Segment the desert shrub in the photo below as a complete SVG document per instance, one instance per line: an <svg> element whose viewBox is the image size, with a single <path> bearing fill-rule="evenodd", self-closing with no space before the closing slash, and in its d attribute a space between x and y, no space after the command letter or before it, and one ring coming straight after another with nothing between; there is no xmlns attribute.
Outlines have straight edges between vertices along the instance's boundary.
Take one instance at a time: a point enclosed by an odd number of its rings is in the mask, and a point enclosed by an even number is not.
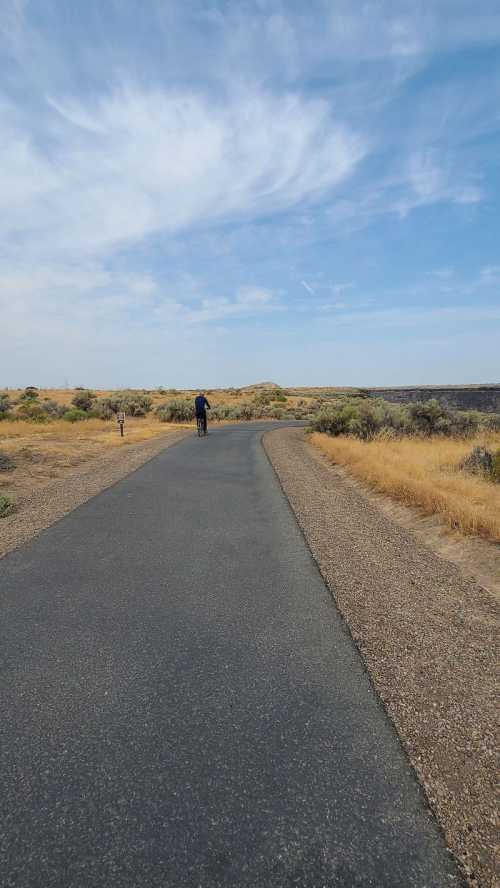
<svg viewBox="0 0 500 888"><path fill-rule="evenodd" d="M87 412L91 409L94 402L96 398L95 393L89 390L79 390L77 394L73 398L71 402L73 406L79 410Z"/></svg>
<svg viewBox="0 0 500 888"><path fill-rule="evenodd" d="M280 393L276 395L275 395L273 399L273 402L278 403L285 403L287 402L287 398L284 394Z"/></svg>
<svg viewBox="0 0 500 888"><path fill-rule="evenodd" d="M491 475L494 481L500 484L500 450L496 450L492 455L492 464Z"/></svg>
<svg viewBox="0 0 500 888"><path fill-rule="evenodd" d="M0 393L0 420L7 417L9 413L10 407L12 406L9 397L6 393Z"/></svg>
<svg viewBox="0 0 500 888"><path fill-rule="evenodd" d="M272 418L277 420L281 420L285 417L286 413L285 412L282 408L278 407L272 407L271 412L271 416Z"/></svg>
<svg viewBox="0 0 500 888"><path fill-rule="evenodd" d="M145 416L151 409L153 401L151 397L143 392L125 391L121 392L116 392L109 396L100 398L93 402L91 413L98 418L109 419L115 414L119 412L123 412L127 415L136 417Z"/></svg>
<svg viewBox="0 0 500 888"><path fill-rule="evenodd" d="M117 400L117 409L115 412L121 411L130 416L145 416L151 409L153 401L149 395L144 393L130 392L119 393Z"/></svg>
<svg viewBox="0 0 500 888"><path fill-rule="evenodd" d="M32 400L26 400L22 402L18 409L18 416L23 419L31 422L42 423L49 421L49 415L47 411L43 409L43 405L37 400L30 399Z"/></svg>
<svg viewBox="0 0 500 888"><path fill-rule="evenodd" d="M64 412L62 418L66 421L73 423L84 420L87 420L89 417L89 413L76 407L72 407Z"/></svg>
<svg viewBox="0 0 500 888"><path fill-rule="evenodd" d="M431 435L439 432L443 434L449 433L449 415L447 410L435 399L431 399L425 402L416 402L408 405L408 413L413 431L425 435Z"/></svg>
<svg viewBox="0 0 500 888"><path fill-rule="evenodd" d="M60 404L54 400L46 398L40 403L40 407L44 413L46 413L48 417L55 418L59 418L63 416L67 409L65 406Z"/></svg>
<svg viewBox="0 0 500 888"><path fill-rule="evenodd" d="M241 419L249 421L256 418L260 415L258 409L256 411L255 405L251 403L245 402L239 405L240 411L240 417Z"/></svg>
<svg viewBox="0 0 500 888"><path fill-rule="evenodd" d="M6 517L11 514L14 510L14 504L10 498L5 495L0 494L0 518Z"/></svg>
<svg viewBox="0 0 500 888"><path fill-rule="evenodd" d="M161 422L188 422L194 420L195 412L194 404L192 401L183 399L176 399L160 405L156 408L155 414Z"/></svg>
<svg viewBox="0 0 500 888"><path fill-rule="evenodd" d="M220 404L211 408L209 415L210 419L215 420L235 420L241 418L241 412L237 406L228 404Z"/></svg>
<svg viewBox="0 0 500 888"><path fill-rule="evenodd" d="M30 400L37 399L39 395L39 391L38 391L37 387L31 386L27 386L24 390L20 397L20 401L26 400Z"/></svg>
<svg viewBox="0 0 500 888"><path fill-rule="evenodd" d="M270 405L272 401L276 399L276 395L275 391L261 390L254 395L253 400L253 404L259 407Z"/></svg>
<svg viewBox="0 0 500 888"><path fill-rule="evenodd" d="M0 472L8 472L12 471L16 467L16 463L9 454L0 451Z"/></svg>
<svg viewBox="0 0 500 888"><path fill-rule="evenodd" d="M407 410L409 418L407 432L422 435L468 436L477 432L480 425L480 414L470 411L454 411L442 405L434 398L426 402L418 402L408 405Z"/></svg>
<svg viewBox="0 0 500 888"><path fill-rule="evenodd" d="M500 431L500 414L493 414L482 418L481 424L484 429L490 431Z"/></svg>
<svg viewBox="0 0 500 888"><path fill-rule="evenodd" d="M321 408L315 416L311 424L313 431L322 432L335 436L350 433L350 423L358 418L358 412L356 406L349 402L336 405L329 405Z"/></svg>
<svg viewBox="0 0 500 888"><path fill-rule="evenodd" d="M91 410L88 411L89 418L95 418L103 420L111 420L115 415L109 403L109 398L99 398L93 402Z"/></svg>
<svg viewBox="0 0 500 888"><path fill-rule="evenodd" d="M464 470L473 473L482 475L491 480L496 482L500 482L500 450L492 451L485 447L481 446L476 446L461 462L460 467Z"/></svg>
<svg viewBox="0 0 500 888"><path fill-rule="evenodd" d="M342 399L324 406L316 413L312 421L312 430L325 432L332 435L350 435L367 441L378 435L393 437L400 435L430 436L435 435L464 437L476 433L481 425L480 415L472 412L453 411L441 405L435 400L414 403L406 405L393 404L380 399Z"/></svg>

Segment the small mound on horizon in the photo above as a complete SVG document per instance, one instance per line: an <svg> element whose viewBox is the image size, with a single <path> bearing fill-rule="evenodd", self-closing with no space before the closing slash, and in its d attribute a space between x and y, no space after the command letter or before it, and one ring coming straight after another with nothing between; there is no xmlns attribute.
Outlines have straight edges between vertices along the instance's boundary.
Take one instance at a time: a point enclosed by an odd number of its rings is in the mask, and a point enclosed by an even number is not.
<svg viewBox="0 0 500 888"><path fill-rule="evenodd" d="M240 389L243 391L250 391L258 389L280 389L281 386L274 382L261 382L256 384L245 386Z"/></svg>

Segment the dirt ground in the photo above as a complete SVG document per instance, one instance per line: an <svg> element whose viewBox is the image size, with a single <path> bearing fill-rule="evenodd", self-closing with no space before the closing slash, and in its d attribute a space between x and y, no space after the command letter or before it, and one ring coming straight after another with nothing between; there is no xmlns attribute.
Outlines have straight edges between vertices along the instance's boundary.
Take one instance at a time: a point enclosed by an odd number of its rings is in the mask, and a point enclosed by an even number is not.
<svg viewBox="0 0 500 888"><path fill-rule="evenodd" d="M498 597L461 571L458 565L438 555L409 529L384 512L375 501L307 443L303 430L278 430L265 436L265 447L319 567L363 657L375 687L402 740L452 852L462 864L470 884L484 888L498 887L498 814L495 777L498 752L497 682L499 607Z"/></svg>

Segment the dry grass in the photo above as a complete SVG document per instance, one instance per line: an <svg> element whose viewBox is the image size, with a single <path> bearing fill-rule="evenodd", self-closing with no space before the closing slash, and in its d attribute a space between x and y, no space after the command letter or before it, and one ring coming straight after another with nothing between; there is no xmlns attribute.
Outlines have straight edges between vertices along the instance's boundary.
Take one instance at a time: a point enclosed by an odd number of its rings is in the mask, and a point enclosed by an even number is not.
<svg viewBox="0 0 500 888"><path fill-rule="evenodd" d="M211 405L229 404L234 406L251 401L255 395L261 393L259 387L249 387L240 389L215 389L206 391L207 397ZM198 394L198 390L165 390L161 392L154 390L147 390L152 400L152 411L161 404L176 399L185 399L192 400ZM39 396L41 400L47 398L69 408L73 398L78 392L74 389L39 389ZM295 406L299 400L303 400L309 403L322 394L331 390L323 389L316 389L309 392L293 391L288 398L288 406ZM13 401L18 401L23 393L23 389L10 389L7 393ZM111 396L115 390L92 389L98 398Z"/></svg>
<svg viewBox="0 0 500 888"><path fill-rule="evenodd" d="M105 421L98 419L91 419L73 423L62 420L54 420L43 424L20 421L3 420L0 425L0 445L3 449L11 442L18 442L23 439L30 444L42 444L50 442L70 443L75 442L94 442L109 446L118 446L130 443L137 443L182 427L182 424L172 424L160 423L156 418L134 418L130 417L126 419L124 439L121 438L117 424L115 420Z"/></svg>
<svg viewBox="0 0 500 888"><path fill-rule="evenodd" d="M0 472L0 492L16 500L51 482L55 479L69 477L76 467L119 448L126 450L131 445L149 441L160 436L165 436L184 427L180 424L165 424L152 417L142 418L126 418L125 435L122 439L116 422L92 419L72 424L63 420L51 421L45 424L5 420L0 423L0 452L10 456L16 467L11 471Z"/></svg>
<svg viewBox="0 0 500 888"><path fill-rule="evenodd" d="M330 437L326 434L314 433L311 437L313 444L334 462L343 466L357 478L379 492L388 494L407 504L420 507L428 514L438 514L446 525L465 534L481 536L500 543L500 486L478 476L467 474L459 469L460 460L476 445L485 445L493 449L500 449L500 433L485 433L470 439L427 439L405 438L398 440L378 439L368 442L348 437Z"/></svg>

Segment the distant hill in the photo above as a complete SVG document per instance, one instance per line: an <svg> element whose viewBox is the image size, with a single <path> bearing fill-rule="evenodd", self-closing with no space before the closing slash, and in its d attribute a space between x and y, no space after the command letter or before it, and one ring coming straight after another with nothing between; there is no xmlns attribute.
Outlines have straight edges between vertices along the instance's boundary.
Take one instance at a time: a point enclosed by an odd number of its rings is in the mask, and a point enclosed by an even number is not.
<svg viewBox="0 0 500 888"><path fill-rule="evenodd" d="M262 382L255 384L243 387L242 387L241 391L251 391L259 389L279 389L282 387L274 382Z"/></svg>

